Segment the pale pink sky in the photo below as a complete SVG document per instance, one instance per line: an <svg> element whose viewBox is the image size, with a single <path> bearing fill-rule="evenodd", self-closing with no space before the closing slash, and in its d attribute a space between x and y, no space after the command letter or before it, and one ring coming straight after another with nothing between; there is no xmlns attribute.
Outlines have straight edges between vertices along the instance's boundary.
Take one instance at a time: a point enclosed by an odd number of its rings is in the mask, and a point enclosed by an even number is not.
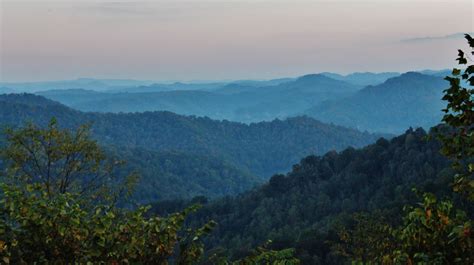
<svg viewBox="0 0 474 265"><path fill-rule="evenodd" d="M81 77L149 79L154 80L184 80L261 79L299 75L324 71L344 73L359 71L400 71L449 68L455 65L456 48L464 47L464 41L460 38L443 36L474 31L473 16L473 0L462 1L394 0L360 1L355 0L309 1L288 0L272 1L213 1L183 0L138 2L124 1L115 2L97 1L0 1L0 81L21 81L67 79Z"/></svg>

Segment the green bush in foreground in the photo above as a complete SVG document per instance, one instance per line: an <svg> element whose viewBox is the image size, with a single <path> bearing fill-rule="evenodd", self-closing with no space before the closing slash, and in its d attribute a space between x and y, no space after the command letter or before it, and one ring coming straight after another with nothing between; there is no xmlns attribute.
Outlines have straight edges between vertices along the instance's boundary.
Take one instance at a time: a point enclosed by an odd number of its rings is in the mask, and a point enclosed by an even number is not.
<svg viewBox="0 0 474 265"><path fill-rule="evenodd" d="M0 243L0 253L4 263L25 263L29 264L35 262L44 263L53 261L61 263L86 262L161 264L167 264L168 260L175 255L175 248L179 243L179 253L175 258L182 264L188 264L190 260L197 260L204 250L200 238L213 227L212 221L198 230L187 230L184 236L178 236L178 231L182 230L186 214L197 208L191 208L179 213L173 214L165 218L155 217L147 218L143 216L148 208L140 208L134 211L127 211L104 205L99 205L92 208L84 208L77 200L77 194L66 193L57 194L52 199L40 184L28 184L25 190L2 184L3 198L0 203L1 211L0 232L2 236Z"/></svg>

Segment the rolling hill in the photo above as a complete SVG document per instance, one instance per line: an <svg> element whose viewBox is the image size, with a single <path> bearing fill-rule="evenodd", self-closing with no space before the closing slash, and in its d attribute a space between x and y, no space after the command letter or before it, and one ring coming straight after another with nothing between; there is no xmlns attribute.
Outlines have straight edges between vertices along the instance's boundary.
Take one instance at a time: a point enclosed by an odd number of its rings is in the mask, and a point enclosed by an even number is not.
<svg viewBox="0 0 474 265"><path fill-rule="evenodd" d="M441 110L445 105L441 99L443 91L449 84L440 77L427 75L414 72L408 72L400 76L391 78L379 85L366 87L354 94L341 99L334 100L321 103L305 111L304 113L321 121L334 123L340 125L365 130L388 133L400 133L409 127L416 127L420 126L426 128L436 125L441 119L442 114Z"/></svg>
<svg viewBox="0 0 474 265"><path fill-rule="evenodd" d="M116 173L123 176L133 172L139 172L141 177L133 197L136 202L147 203L162 199L192 198L196 196L204 196L213 198L240 193L249 189L261 182L260 178L219 158L208 155L201 155L177 151L164 151L147 149L112 141L100 141L107 154L121 160L126 160L125 166ZM83 117L83 113L68 108L56 102L38 96L28 95L9 95L0 97L0 129L9 126L22 126L26 121L44 125L53 117L57 117L63 127L75 128L80 124L94 121L89 117ZM3 142L2 137L0 137L0 144ZM107 136L97 137L102 138Z"/></svg>
<svg viewBox="0 0 474 265"><path fill-rule="evenodd" d="M262 182L258 177L231 164L218 158L176 151L153 151L140 148L134 148L119 146L107 146L106 149L109 154L127 162L124 167L117 173L122 174L137 172L140 174L140 179L135 188L132 199L141 204L145 204L162 200L177 199L189 199L199 196L204 196L211 199L226 196L239 194L254 187Z"/></svg>
<svg viewBox="0 0 474 265"><path fill-rule="evenodd" d="M301 117L248 124L225 121L217 121L206 118L179 115L169 112L119 113L87 113L74 110L58 103L41 97L28 94L18 95L13 94L0 96L0 124L20 125L25 121L29 120L39 124L46 124L51 117L56 117L60 125L71 128L86 123L92 123L93 134L101 143L109 145L118 145L135 148L142 148L155 151L178 151L220 158L244 170L265 178L276 172L286 171L302 157L311 154L321 154L331 150L341 150L349 146L363 146L374 141L380 136L338 126L328 125L307 117Z"/></svg>
<svg viewBox="0 0 474 265"><path fill-rule="evenodd" d="M115 89L121 89L145 85L149 85L153 83L152 81L141 80L123 79L106 79L84 78L77 78L79 79L69 80L43 81L41 82L0 82L0 86L9 88L14 90L18 92L23 92L32 93L36 92L49 90L70 89L85 89L90 90L105 91Z"/></svg>
<svg viewBox="0 0 474 265"><path fill-rule="evenodd" d="M181 89L169 89L159 85L135 88L126 90L131 92L101 92L82 90L43 91L38 94L62 103L70 107L83 111L106 112L115 112L171 111L178 114L187 115L206 116L214 119L247 122L269 121L278 118L285 118L294 116L322 101L347 96L357 91L360 87L341 81L332 79L320 74L301 76L296 79L285 79L255 82L237 82L228 84L221 87L209 87L205 89L206 84L202 84L202 89L190 89L198 85L181 84Z"/></svg>

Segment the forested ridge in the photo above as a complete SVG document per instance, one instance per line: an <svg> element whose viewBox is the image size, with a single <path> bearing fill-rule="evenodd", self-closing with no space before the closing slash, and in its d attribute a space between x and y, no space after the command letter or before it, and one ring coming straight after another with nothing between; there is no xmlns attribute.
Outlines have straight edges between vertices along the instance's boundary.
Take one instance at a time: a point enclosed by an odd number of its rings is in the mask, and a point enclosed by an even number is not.
<svg viewBox="0 0 474 265"><path fill-rule="evenodd" d="M111 155L126 162L123 168L119 174L134 172L140 173L140 181L134 189L133 199L140 204L144 204L166 199L187 198L189 199L198 196L205 196L211 199L228 195L234 195L248 190L261 183L261 179L250 173L242 170L220 159L207 156L198 155L175 151L151 151L140 148L109 147L107 149Z"/></svg>
<svg viewBox="0 0 474 265"><path fill-rule="evenodd" d="M83 124L91 124L92 135L100 144L120 150L124 160L130 160L130 168L137 168L143 175L143 185L139 185L143 192L137 192L141 200L166 199L203 195L211 197L235 193L250 188L255 184L269 178L273 173L286 171L303 156L310 154L321 154L331 149L340 150L348 146L362 146L377 139L377 135L325 124L306 117L257 123L249 125L226 121L215 121L208 118L187 117L168 112L123 113L117 114L86 113L74 110L42 97L29 94L13 94L0 96L0 122L1 126L22 126L28 121L45 127L53 116L61 127L74 129Z"/></svg>
<svg viewBox="0 0 474 265"><path fill-rule="evenodd" d="M73 128L81 124L92 123L92 132L99 142L106 144L134 147L139 147L150 150L169 151L179 150L204 155L209 155L222 158L240 167L248 170L264 178L276 172L287 170L302 157L309 154L321 154L331 150L340 150L348 146L359 147L372 142L377 139L378 135L366 133L338 126L328 125L306 117L300 117L269 122L253 123L249 125L226 121L216 121L206 118L183 116L168 112L125 113L115 114L84 113L70 109L55 102L47 100L41 97L27 94L0 96L1 125L21 125L26 121L32 121L38 124L46 124L54 116L62 127Z"/></svg>
<svg viewBox="0 0 474 265"><path fill-rule="evenodd" d="M401 223L400 214L404 205L413 203L417 201L413 188L445 195L449 193L448 185L453 173L448 160L440 154L440 143L436 140L427 140L428 134L422 129L411 130L390 140L381 138L376 143L360 149L350 148L338 153L330 152L322 156L308 156L293 166L293 170L285 175L274 175L269 182L254 190L235 197L229 197L209 203L192 218L192 223L212 219L219 224L207 240L211 252L226 248L226 254L237 258L268 239L273 240L273 248L296 247L297 255L304 264L340 264L344 258L331 247L338 241L337 232L343 224L349 223L354 212L378 212L394 223ZM166 211L171 211L172 202L166 202ZM154 206L155 211L160 212L160 202ZM175 202L177 207L187 205L180 202Z"/></svg>
<svg viewBox="0 0 474 265"><path fill-rule="evenodd" d="M373 86L368 86L350 95L318 104L307 110L306 114L319 120L359 129L359 130L365 130L400 134L410 126L418 126L427 129L437 124L440 120L442 116L441 110L445 104L441 101L443 90L446 86L447 82L438 76L434 76L413 72L408 72L399 76L393 77L380 84Z"/></svg>

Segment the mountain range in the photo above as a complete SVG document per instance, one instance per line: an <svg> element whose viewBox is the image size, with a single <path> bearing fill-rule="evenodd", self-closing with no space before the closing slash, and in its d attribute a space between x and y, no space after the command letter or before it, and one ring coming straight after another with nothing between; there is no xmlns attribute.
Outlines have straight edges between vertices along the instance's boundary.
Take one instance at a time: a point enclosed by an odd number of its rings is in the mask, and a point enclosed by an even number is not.
<svg viewBox="0 0 474 265"><path fill-rule="evenodd" d="M186 84L157 85L153 84L104 92L84 89L51 90L30 94L0 94L0 125L18 127L29 121L44 127L54 116L62 127L73 129L82 124L90 124L93 138L101 144L109 155L129 161L118 175L138 171L143 175L132 198L138 203L152 203L151 214L166 215L183 209L197 202L204 204L201 210L192 214L186 222L191 227L200 227L211 219L219 223L206 240L207 254L214 257L225 256L235 260L252 254L252 249L262 245L271 249L294 248L296 257L304 264L347 264L347 255L339 248L346 228L354 227L366 216L388 225L399 226L404 207L420 201L413 188L432 193L441 198L451 193L450 183L454 174L450 161L440 153L441 146L434 131L427 132L422 128L413 129L408 127L430 127L439 123L444 105L440 98L447 85L443 78L444 72L426 71L421 72L371 74L365 73L343 76L327 73L278 80L233 82L197 89L186 89ZM392 134L370 133L366 131L397 133L402 133L394 138ZM154 108L162 108L178 112L158 111ZM468 214L474 212L471 206L466 206ZM225 117L248 122L228 121Z"/></svg>
<svg viewBox="0 0 474 265"><path fill-rule="evenodd" d="M136 112L164 110L184 115L206 116L214 119L247 122L269 121L278 118L285 118L293 116L322 101L344 96L356 92L360 87L341 81L332 79L320 74L303 76L291 81L280 80L281 84L276 81L263 82L259 84L272 84L274 85L257 86L249 82L234 82L221 87L199 85L200 89L165 89L161 86L154 85L146 87L141 87L125 92L110 91L106 93L102 92L85 90L59 90L39 92L38 94L60 102L80 111L107 112ZM187 85L193 87L198 85Z"/></svg>
<svg viewBox="0 0 474 265"><path fill-rule="evenodd" d="M170 167L174 170L162 175L160 171L150 170L154 166L140 167L150 171L143 183L151 190L165 189L163 183L172 182L176 185L181 185L180 196L187 190L195 190L186 197L199 194L215 196L238 192L266 179L276 172L285 172L302 157L311 154L322 154L331 150L341 150L349 146L360 147L375 141L380 135L359 132L359 131L338 126L325 124L308 117L301 117L248 124L225 121L217 121L206 118L179 115L169 112L122 113L88 113L74 110L59 103L40 96L28 94L13 94L0 96L0 125L5 126L20 126L29 121L39 125L46 125L53 116L60 125L67 128L75 128L80 125L88 123L92 124L92 134L102 145L128 149L129 154L141 153L145 157L154 157L149 163L156 163L158 168L170 169L162 165L168 160L162 157L173 156L171 163L175 160L181 160L184 168L191 166L184 161L193 157L196 165L203 165L203 171L213 171L204 177L198 169L192 174L188 174L186 170L181 171L179 166ZM174 197L170 194L157 195L151 191L149 198L142 198L143 200ZM160 178L167 174L173 175L173 179L164 180ZM224 183L238 182L237 188ZM221 180L212 180L215 176ZM197 176L191 181L191 176Z"/></svg>
<svg viewBox="0 0 474 265"><path fill-rule="evenodd" d="M435 125L439 120L443 103L440 96L447 83L442 78L449 73L445 70L438 71L426 70L421 72L395 73L353 73L346 76L332 73L312 74L294 78L285 78L263 81L246 80L227 82L152 84L102 89L87 89L81 88L57 89L38 91L37 94L61 103L78 110L87 112L116 113L124 112L129 113L151 111L168 111L183 115L205 117L217 120L225 120L249 123L307 115L326 122L372 132L399 134L409 127L420 126L427 129ZM16 91L6 87L4 93L11 93Z"/></svg>
<svg viewBox="0 0 474 265"><path fill-rule="evenodd" d="M342 75L334 73L325 72L321 74L334 79L344 81L356 85L362 86L377 85L382 83L386 81L387 79L401 75L399 74L401 73L393 72L374 73L368 72L359 72L353 73L346 75Z"/></svg>

